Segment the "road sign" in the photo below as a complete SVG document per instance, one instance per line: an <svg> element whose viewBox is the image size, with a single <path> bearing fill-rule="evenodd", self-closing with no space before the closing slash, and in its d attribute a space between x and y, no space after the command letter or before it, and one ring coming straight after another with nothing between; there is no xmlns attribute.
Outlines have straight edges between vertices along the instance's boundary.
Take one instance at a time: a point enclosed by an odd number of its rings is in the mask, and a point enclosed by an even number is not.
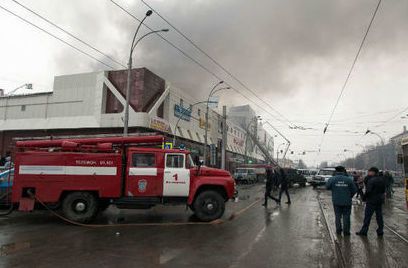
<svg viewBox="0 0 408 268"><path fill-rule="evenodd" d="M173 147L173 143L171 142L165 142L164 144L163 142L162 148L165 149L172 149Z"/></svg>

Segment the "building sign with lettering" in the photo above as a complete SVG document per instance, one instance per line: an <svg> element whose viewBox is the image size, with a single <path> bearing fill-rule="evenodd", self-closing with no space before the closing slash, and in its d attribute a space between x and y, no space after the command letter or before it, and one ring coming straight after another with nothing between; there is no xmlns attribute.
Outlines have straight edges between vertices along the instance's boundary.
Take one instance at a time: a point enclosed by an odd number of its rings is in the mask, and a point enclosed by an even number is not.
<svg viewBox="0 0 408 268"><path fill-rule="evenodd" d="M169 132L170 128L170 124L164 119L157 117L151 117L150 120L150 128L163 132Z"/></svg>
<svg viewBox="0 0 408 268"><path fill-rule="evenodd" d="M205 129L206 122L205 118L200 118L199 121L199 126L201 129ZM208 124L207 128L208 127L207 129L209 130L211 129L211 125L209 121Z"/></svg>
<svg viewBox="0 0 408 268"><path fill-rule="evenodd" d="M185 108L178 104L175 104L174 109L174 116L181 119L186 121L190 121L191 117L191 110L187 108Z"/></svg>

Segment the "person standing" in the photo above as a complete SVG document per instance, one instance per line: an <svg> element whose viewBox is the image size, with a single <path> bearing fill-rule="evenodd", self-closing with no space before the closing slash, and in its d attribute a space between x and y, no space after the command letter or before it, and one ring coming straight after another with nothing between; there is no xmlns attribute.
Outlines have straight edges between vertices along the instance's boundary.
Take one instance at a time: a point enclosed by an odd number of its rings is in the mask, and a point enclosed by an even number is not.
<svg viewBox="0 0 408 268"><path fill-rule="evenodd" d="M266 184L264 198L264 203L261 205L267 207L268 202L268 198L270 198L278 202L277 198L273 197L271 193L275 182L276 182L276 173L273 169L269 168L267 168L266 171Z"/></svg>
<svg viewBox="0 0 408 268"><path fill-rule="evenodd" d="M379 176L379 171L377 167L373 167L369 169L368 176L369 174L370 178L367 183L366 188L364 195L364 200L366 203L365 209L364 222L362 228L355 234L362 236L367 236L368 231L370 223L372 216L375 212L378 227L376 231L378 236L383 236L383 231L384 225L383 221L382 206L384 202L384 196L386 188L385 182L383 177Z"/></svg>
<svg viewBox="0 0 408 268"><path fill-rule="evenodd" d="M278 205L280 205L281 201L282 193L285 193L287 197L287 201L286 204L291 204L291 201L290 196L288 190L289 184L288 179L283 169L281 167L280 170L280 175L279 173L280 181L280 186L279 197L277 201Z"/></svg>
<svg viewBox="0 0 408 268"><path fill-rule="evenodd" d="M363 197L364 181L364 179L361 173L360 172L359 177L357 183L357 196L360 200L361 201Z"/></svg>
<svg viewBox="0 0 408 268"><path fill-rule="evenodd" d="M386 197L388 198L392 198L393 189L392 188L392 184L394 183L394 179L392 175L389 171L385 171L384 175L384 179L386 186Z"/></svg>
<svg viewBox="0 0 408 268"><path fill-rule="evenodd" d="M347 176L346 170L343 166L339 166L335 168L336 172L334 176L329 179L326 184L326 188L332 192L332 201L334 209L335 215L336 234L340 235L343 233L345 237L350 235L350 218L352 203L352 198L357 191L357 189L352 177Z"/></svg>

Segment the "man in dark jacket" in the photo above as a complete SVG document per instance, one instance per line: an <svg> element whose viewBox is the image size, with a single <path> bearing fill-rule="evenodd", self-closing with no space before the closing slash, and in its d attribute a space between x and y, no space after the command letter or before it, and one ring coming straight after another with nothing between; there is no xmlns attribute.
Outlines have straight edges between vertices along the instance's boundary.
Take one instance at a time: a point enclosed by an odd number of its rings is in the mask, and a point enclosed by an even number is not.
<svg viewBox="0 0 408 268"><path fill-rule="evenodd" d="M352 202L352 198L357 191L357 189L353 180L352 177L347 176L347 172L343 166L335 167L336 171L335 175L328 180L326 184L326 188L332 191L332 200L334 208L335 215L336 233L340 236L342 232L346 236L350 236L350 218ZM342 220L343 222L343 228L342 225Z"/></svg>
<svg viewBox="0 0 408 268"><path fill-rule="evenodd" d="M378 168L374 167L369 169L369 174L370 178L367 183L366 190L364 196L364 200L366 203L364 221L364 223L360 231L355 234L367 237L367 234L372 216L375 212L376 216L376 220L378 225L377 233L378 237L383 235L383 227L384 227L382 211L382 205L384 201L385 187L386 189L385 183L383 177L378 176L379 172Z"/></svg>
<svg viewBox="0 0 408 268"><path fill-rule="evenodd" d="M266 171L266 185L265 189L264 202L262 205L266 207L267 207L268 202L268 198L270 198L278 202L277 198L273 197L271 194L271 192L275 183L276 183L277 178L276 173L273 169L269 168L267 168Z"/></svg>
<svg viewBox="0 0 408 268"><path fill-rule="evenodd" d="M287 197L287 201L286 204L291 204L291 201L290 196L288 190L289 184L288 179L286 175L284 170L282 168L280 169L279 178L280 176L279 180L280 186L279 197L277 201L278 204L280 204L282 195L282 193L285 193Z"/></svg>

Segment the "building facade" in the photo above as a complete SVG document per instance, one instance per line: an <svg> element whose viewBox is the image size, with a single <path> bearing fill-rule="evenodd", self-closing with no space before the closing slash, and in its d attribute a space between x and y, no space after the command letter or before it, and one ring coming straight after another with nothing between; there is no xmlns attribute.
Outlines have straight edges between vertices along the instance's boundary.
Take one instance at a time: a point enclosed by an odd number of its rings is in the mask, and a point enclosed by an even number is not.
<svg viewBox="0 0 408 268"><path fill-rule="evenodd" d="M48 92L22 95L0 96L0 151L1 155L13 150L13 142L17 139L30 138L106 134L121 134L123 130L123 119L126 100L125 93L127 74L127 69L116 71L103 71L79 74L58 76L54 79L53 92ZM183 91L173 87L163 79L145 68L131 70L132 81L130 93L129 133L158 132L166 135L169 141L174 141L176 146L183 145L195 155L202 157L204 148L205 120L206 103L196 100ZM262 153L253 146L249 146L246 130L235 120L227 116L227 167L231 168L244 162L246 156L257 162L265 161ZM222 127L222 117L216 110L210 109L208 127L208 163L214 166L219 166L221 161ZM260 134L261 138L267 134Z"/></svg>

